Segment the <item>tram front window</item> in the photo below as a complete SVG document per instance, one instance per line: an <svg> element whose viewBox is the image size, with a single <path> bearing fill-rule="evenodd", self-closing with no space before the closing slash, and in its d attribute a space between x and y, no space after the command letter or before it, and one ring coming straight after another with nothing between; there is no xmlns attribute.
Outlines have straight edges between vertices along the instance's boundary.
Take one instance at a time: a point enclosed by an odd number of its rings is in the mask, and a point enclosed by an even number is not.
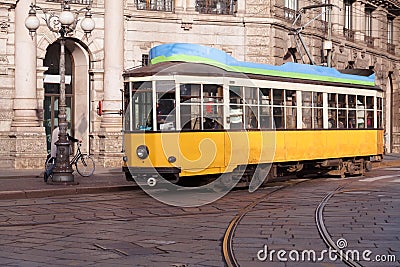
<svg viewBox="0 0 400 267"><path fill-rule="evenodd" d="M132 90L132 100L131 105L127 105L125 127L128 130L152 130L152 89L151 82L134 82Z"/></svg>

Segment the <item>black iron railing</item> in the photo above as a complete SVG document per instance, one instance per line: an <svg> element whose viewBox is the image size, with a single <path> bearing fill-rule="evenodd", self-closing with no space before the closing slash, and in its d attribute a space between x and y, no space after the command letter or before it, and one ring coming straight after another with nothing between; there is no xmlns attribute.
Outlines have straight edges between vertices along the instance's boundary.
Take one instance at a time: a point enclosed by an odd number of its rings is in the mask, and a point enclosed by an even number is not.
<svg viewBox="0 0 400 267"><path fill-rule="evenodd" d="M388 43L387 46L387 52L391 54L395 54L395 45L391 43Z"/></svg>
<svg viewBox="0 0 400 267"><path fill-rule="evenodd" d="M195 10L203 14L215 14L230 15L234 13L235 9L236 0L235 1L231 0L197 0Z"/></svg>
<svg viewBox="0 0 400 267"><path fill-rule="evenodd" d="M286 7L282 8L284 9L284 16L285 20L289 21L290 22L294 22L294 19L295 21L297 11Z"/></svg>
<svg viewBox="0 0 400 267"><path fill-rule="evenodd" d="M344 37L345 35L346 40L350 41L354 41L354 31L353 31L349 29L344 28L343 31Z"/></svg>
<svg viewBox="0 0 400 267"><path fill-rule="evenodd" d="M138 10L142 10L161 11L172 12L173 10L173 0L136 0L136 5Z"/></svg>
<svg viewBox="0 0 400 267"><path fill-rule="evenodd" d="M365 37L364 39L368 47L373 48L374 46L374 38L370 36L365 36Z"/></svg>

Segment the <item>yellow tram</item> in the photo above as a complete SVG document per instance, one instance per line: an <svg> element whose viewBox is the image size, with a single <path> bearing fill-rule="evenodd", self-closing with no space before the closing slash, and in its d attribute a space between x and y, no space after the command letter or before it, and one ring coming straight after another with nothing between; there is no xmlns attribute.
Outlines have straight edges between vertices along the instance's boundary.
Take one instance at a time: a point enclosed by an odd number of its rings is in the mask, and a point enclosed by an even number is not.
<svg viewBox="0 0 400 267"><path fill-rule="evenodd" d="M133 177L150 177L156 173L175 182L181 179L194 179L198 176L223 174L242 170L243 177L251 177L258 165L273 164L269 176L277 176L290 173L300 176L311 173L325 173L342 176L349 174L361 174L371 169L371 158L379 159L383 153L383 131L382 127L383 95L381 89L375 86L374 76L359 76L342 73L332 68L291 63L275 66L238 61L222 51L212 48L193 44L176 43L157 46L150 51L151 65L125 71L124 76L124 170L129 181Z"/></svg>

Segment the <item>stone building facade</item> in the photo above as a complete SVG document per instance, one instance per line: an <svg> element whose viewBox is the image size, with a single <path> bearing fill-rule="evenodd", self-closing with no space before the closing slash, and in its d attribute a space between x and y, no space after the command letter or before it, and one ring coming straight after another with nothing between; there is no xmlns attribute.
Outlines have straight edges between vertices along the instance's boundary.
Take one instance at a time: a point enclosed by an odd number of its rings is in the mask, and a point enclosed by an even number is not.
<svg viewBox="0 0 400 267"><path fill-rule="evenodd" d="M71 133L82 140L85 151L94 154L97 163L106 166L121 166L121 118L119 112L121 105L122 71L147 63L149 49L156 45L172 42L187 42L207 45L223 50L239 60L279 65L287 61L310 63L303 47L296 45L294 35L289 35L292 29L297 29L306 24L300 33L315 64L328 64L339 69L360 69L374 71L376 75L376 83L385 91L385 144L387 152L400 152L400 82L399 78L400 58L400 5L398 1L309 0L305 1L290 0L89 0L70 0L72 9L77 10L90 3L96 26L95 30L87 38L79 27L68 37L66 45L67 102ZM57 34L50 31L43 22L33 39L24 25L32 1L43 8L56 12L60 10L60 0L2 0L0 7L0 167L29 168L42 168L48 147L48 142L51 130L57 123L59 76L59 46ZM297 10L311 5L315 6L307 10L293 26ZM97 115L98 101L103 103L103 115ZM331 9L326 6L317 5L329 3L333 5Z"/></svg>

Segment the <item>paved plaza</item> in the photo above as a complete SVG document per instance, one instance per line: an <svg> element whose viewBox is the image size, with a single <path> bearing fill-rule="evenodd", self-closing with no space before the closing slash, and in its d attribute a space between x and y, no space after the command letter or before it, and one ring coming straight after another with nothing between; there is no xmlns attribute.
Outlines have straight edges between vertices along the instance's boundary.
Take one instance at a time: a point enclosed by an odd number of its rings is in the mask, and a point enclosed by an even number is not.
<svg viewBox="0 0 400 267"><path fill-rule="evenodd" d="M331 241L345 255L346 251L360 257L355 262L361 266L400 266L400 240L398 234L400 230L400 166L396 160L369 173L365 177L304 179L280 180L249 194L248 190L235 190L214 203L194 208L173 207L154 200L137 187L125 181L119 169L99 169L96 175L90 178L76 178L80 185L70 186L45 185L39 172L34 174L20 172L4 174L1 179L3 189L0 193L0 262L2 266L225 266L225 255L222 249L227 228L238 214L243 214L232 236L233 255L240 266L346 266L318 232L316 209L328 194L332 195L322 208L323 224ZM21 181L25 184L15 189ZM15 181L13 188L11 181Z"/></svg>

